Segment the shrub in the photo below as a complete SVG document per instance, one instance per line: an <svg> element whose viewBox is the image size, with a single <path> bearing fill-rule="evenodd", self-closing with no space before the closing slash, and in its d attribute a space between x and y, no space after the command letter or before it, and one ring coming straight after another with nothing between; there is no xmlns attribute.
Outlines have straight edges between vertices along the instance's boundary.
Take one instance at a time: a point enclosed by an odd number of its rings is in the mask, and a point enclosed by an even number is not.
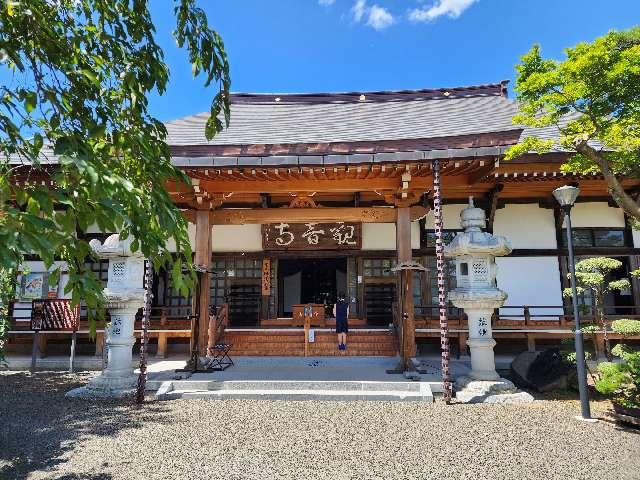
<svg viewBox="0 0 640 480"><path fill-rule="evenodd" d="M640 335L640 320L626 319L620 319L612 322L611 327L613 331L622 335Z"/></svg>
<svg viewBox="0 0 640 480"><path fill-rule="evenodd" d="M560 352L566 362L575 366L576 362L577 356L575 351L562 351ZM584 356L586 361L590 360L591 356L590 352L586 351L584 351Z"/></svg>
<svg viewBox="0 0 640 480"><path fill-rule="evenodd" d="M616 403L628 408L640 408L640 351L636 351L625 345L619 344L612 349L612 354L622 359L621 363L604 362L598 365L599 377L595 385L597 390L602 394L611 395Z"/></svg>
<svg viewBox="0 0 640 480"><path fill-rule="evenodd" d="M600 329L598 325L592 324L585 324L581 327L581 331L585 334L593 334L597 333Z"/></svg>

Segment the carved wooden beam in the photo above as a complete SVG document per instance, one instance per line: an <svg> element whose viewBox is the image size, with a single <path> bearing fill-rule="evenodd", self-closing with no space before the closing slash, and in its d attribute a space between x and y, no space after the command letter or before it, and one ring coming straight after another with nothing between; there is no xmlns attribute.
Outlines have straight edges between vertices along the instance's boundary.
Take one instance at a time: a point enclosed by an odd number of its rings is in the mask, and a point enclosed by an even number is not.
<svg viewBox="0 0 640 480"><path fill-rule="evenodd" d="M488 164L482 167L476 171L469 174L467 178L467 185L473 185L489 175L495 173L500 165L499 160L495 159L497 160L492 161L492 160L487 161Z"/></svg>
<svg viewBox="0 0 640 480"><path fill-rule="evenodd" d="M337 221L371 223L395 223L397 216L397 209L388 207L342 207L328 208L274 208L252 209L220 209L209 212L213 225L233 225L278 223L283 222L293 224L298 223L331 223ZM422 206L412 206L410 210L411 221L415 221L427 214L429 210ZM188 218L190 213L182 213Z"/></svg>
<svg viewBox="0 0 640 480"><path fill-rule="evenodd" d="M183 216L187 219L187 221L191 223L195 223L196 221L196 210L182 210L181 212Z"/></svg>

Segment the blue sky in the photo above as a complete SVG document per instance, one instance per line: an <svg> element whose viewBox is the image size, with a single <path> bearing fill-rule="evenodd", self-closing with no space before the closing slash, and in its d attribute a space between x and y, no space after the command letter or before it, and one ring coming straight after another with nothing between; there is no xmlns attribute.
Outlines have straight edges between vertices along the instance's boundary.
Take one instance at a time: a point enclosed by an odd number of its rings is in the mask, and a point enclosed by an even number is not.
<svg viewBox="0 0 640 480"><path fill-rule="evenodd" d="M233 90L247 92L289 92L406 89L453 86L488 83L514 78L514 66L535 41L541 43L545 55L561 58L563 48L601 35L612 29L624 29L640 23L640 0L316 0L198 0L208 15L210 23L223 36L230 60ZM161 43L165 48L172 75L170 88L164 97L152 99L152 111L163 121L206 110L213 92L200 87L201 82L193 80L185 54L177 49L170 36L173 20L171 2L154 0L152 5Z"/></svg>
<svg viewBox="0 0 640 480"><path fill-rule="evenodd" d="M328 0L199 0L199 5L205 9L211 25L222 34L230 60L233 91L266 92L352 91L446 87L488 83L514 78L514 67L520 56L536 42L541 44L545 55L561 59L564 47L605 34L609 29L624 29L640 23L640 0ZM170 36L174 20L169 1L151 1L161 43L165 48L172 75L170 88L162 98L153 97L152 112L163 121L206 110L213 93L201 87L201 82L193 79L184 53L177 49Z"/></svg>

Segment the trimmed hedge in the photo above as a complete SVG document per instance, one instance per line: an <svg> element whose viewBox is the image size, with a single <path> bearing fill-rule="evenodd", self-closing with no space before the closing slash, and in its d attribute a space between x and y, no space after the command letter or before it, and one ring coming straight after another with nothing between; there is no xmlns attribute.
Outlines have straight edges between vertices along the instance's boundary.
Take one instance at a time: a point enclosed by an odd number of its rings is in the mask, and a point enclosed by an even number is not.
<svg viewBox="0 0 640 480"><path fill-rule="evenodd" d="M626 319L620 319L612 322L611 327L613 331L622 335L640 335L640 320Z"/></svg>

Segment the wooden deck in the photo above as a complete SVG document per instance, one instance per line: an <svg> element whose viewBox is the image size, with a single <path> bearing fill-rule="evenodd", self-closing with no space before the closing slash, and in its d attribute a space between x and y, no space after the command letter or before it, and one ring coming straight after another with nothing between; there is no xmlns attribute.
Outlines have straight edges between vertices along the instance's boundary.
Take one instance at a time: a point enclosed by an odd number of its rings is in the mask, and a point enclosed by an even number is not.
<svg viewBox="0 0 640 480"><path fill-rule="evenodd" d="M573 319L569 316L556 313L563 308L556 306L544 307L532 306L507 309L508 314L494 315L491 323L495 340L521 340L531 352L536 349L536 340L572 338L574 326ZM304 328L291 327L291 319L282 318L262 321L260 325L252 328L227 328L222 341L233 344L232 356L301 356L305 354ZM397 354L396 338L389 329L368 328L365 319L351 319L347 350L344 354L336 349L335 320L326 318L325 328L314 328L315 340L307 345L307 354L317 356L347 355L352 356L390 356ZM168 308L154 308L149 334L150 338L157 339L157 357L165 358L169 341L176 338L187 339L191 336L191 318L187 315L170 317ZM29 344L33 333L29 324L29 319L15 315L9 333L9 345ZM467 319L451 315L449 322L449 333L453 342L458 342L458 352L465 352L468 333ZM415 323L415 338L436 338L440 336L439 318L417 317ZM82 319L78 335L85 343L90 342L95 345L95 355L103 355L104 329L98 329L95 338L91 340L87 321ZM65 341L70 338L70 332L49 331L39 333L39 356L47 356L47 341ZM585 339L594 341L599 354L604 351L604 331L585 334ZM640 336L624 336L608 331L608 338L612 340L640 340ZM608 323L618 318L639 318L631 315L610 315L606 318ZM141 336L141 322L136 322L136 338ZM585 315L582 322L591 323L593 319ZM543 314L544 309L553 310L553 314ZM435 306L421 306L428 312Z"/></svg>

